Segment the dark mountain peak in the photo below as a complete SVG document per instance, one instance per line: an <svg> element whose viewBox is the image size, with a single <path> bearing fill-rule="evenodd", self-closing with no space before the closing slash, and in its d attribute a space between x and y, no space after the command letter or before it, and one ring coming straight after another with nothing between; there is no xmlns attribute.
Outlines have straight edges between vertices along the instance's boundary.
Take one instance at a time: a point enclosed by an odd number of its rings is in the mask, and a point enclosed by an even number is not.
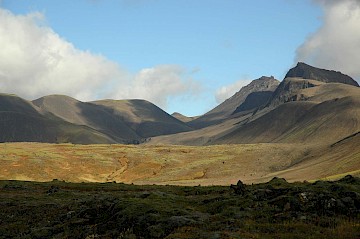
<svg viewBox="0 0 360 239"><path fill-rule="evenodd" d="M259 78L254 80L257 81L270 81L275 80L278 81L273 77L275 76L269 76L271 77L267 76L262 76Z"/></svg>
<svg viewBox="0 0 360 239"><path fill-rule="evenodd" d="M323 82L330 83L340 83L352 85L357 86L359 86L359 84L349 76L337 71L322 69L314 67L302 62L298 62L296 66L295 67L290 69L286 75L285 78L289 78L291 77L295 78L311 79Z"/></svg>
<svg viewBox="0 0 360 239"><path fill-rule="evenodd" d="M272 76L268 77L269 76L263 76L259 78L254 80L249 84L243 87L233 96L231 97L235 97L238 95L242 95L246 94L247 95L255 91L274 91L276 88L280 83L279 81Z"/></svg>
<svg viewBox="0 0 360 239"><path fill-rule="evenodd" d="M279 82L278 80L273 77L275 76L262 76L259 78L254 80L249 84L256 84L264 82L272 83L275 82Z"/></svg>

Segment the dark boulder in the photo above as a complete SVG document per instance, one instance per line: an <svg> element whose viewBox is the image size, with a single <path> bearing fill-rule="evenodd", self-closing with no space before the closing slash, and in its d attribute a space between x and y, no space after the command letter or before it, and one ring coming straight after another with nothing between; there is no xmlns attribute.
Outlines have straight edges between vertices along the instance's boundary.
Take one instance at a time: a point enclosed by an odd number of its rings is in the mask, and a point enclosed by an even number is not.
<svg viewBox="0 0 360 239"><path fill-rule="evenodd" d="M246 188L245 184L243 184L241 180L239 180L236 185L231 185L230 188L233 189L236 194L240 195L244 195L246 192Z"/></svg>

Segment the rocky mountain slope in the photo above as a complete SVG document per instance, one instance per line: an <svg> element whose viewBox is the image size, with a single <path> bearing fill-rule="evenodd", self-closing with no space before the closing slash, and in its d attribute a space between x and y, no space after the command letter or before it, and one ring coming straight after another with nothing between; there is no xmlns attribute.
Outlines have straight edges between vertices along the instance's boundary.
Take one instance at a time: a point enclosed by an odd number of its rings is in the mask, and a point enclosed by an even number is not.
<svg viewBox="0 0 360 239"><path fill-rule="evenodd" d="M230 98L226 100L222 103L210 111L205 114L194 120L189 122L188 125L192 127L197 129L202 128L220 123L229 118L246 99L251 93L258 92L270 92L274 91L280 82L273 77L268 77L264 76L253 81L248 85L239 90L239 91Z"/></svg>
<svg viewBox="0 0 360 239"><path fill-rule="evenodd" d="M302 143L316 143L325 144L332 143L356 132L360 131L360 88L353 79L339 72L323 70L300 63L294 68L289 70L287 76L295 75L298 77L287 77L278 85L274 92L261 91L248 94L246 98L227 119L215 125L190 132L154 138L153 143L166 143L192 145L245 143L267 143L271 142ZM301 75L299 69L306 69ZM307 80L302 77L313 77Z"/></svg>

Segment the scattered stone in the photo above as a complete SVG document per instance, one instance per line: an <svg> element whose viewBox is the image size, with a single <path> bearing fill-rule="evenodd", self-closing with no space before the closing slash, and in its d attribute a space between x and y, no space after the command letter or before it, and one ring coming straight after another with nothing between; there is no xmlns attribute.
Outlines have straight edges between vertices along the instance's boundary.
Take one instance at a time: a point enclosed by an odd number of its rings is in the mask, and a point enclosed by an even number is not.
<svg viewBox="0 0 360 239"><path fill-rule="evenodd" d="M66 215L67 219L71 219L75 214L75 211L69 211Z"/></svg>
<svg viewBox="0 0 360 239"><path fill-rule="evenodd" d="M287 202L284 207L283 211L289 211L291 208L291 204L288 202Z"/></svg>
<svg viewBox="0 0 360 239"><path fill-rule="evenodd" d="M358 182L359 179L354 177L351 175L346 175L345 177L339 180L339 182L351 184L359 183Z"/></svg>
<svg viewBox="0 0 360 239"><path fill-rule="evenodd" d="M185 216L173 216L168 219L168 224L170 228L177 228L189 225L192 225L197 223L196 221Z"/></svg>
<svg viewBox="0 0 360 239"><path fill-rule="evenodd" d="M231 184L230 188L233 189L236 194L240 195L244 195L246 192L246 188L245 184L243 184L241 180L239 180L236 185Z"/></svg>
<svg viewBox="0 0 360 239"><path fill-rule="evenodd" d="M146 191L144 192L139 195L139 197L144 199L150 196L152 194L150 192Z"/></svg>
<svg viewBox="0 0 360 239"><path fill-rule="evenodd" d="M253 194L254 195L254 199L258 201L268 200L273 198L274 193L273 190L267 189L257 189L259 190L255 190Z"/></svg>
<svg viewBox="0 0 360 239"><path fill-rule="evenodd" d="M50 189L45 192L49 195L50 195L55 193L59 191L59 187L55 186L52 185Z"/></svg>
<svg viewBox="0 0 360 239"><path fill-rule="evenodd" d="M308 196L309 194L305 192L303 192L299 194L299 198L302 203L304 204L308 202L309 201Z"/></svg>

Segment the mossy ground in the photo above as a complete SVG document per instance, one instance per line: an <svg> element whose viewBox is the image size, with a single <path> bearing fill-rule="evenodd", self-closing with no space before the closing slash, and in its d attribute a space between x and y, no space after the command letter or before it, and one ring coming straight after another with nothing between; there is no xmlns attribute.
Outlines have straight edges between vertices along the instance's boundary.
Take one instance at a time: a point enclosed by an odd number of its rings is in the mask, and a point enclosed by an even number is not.
<svg viewBox="0 0 360 239"><path fill-rule="evenodd" d="M115 183L69 183L55 180L51 182L0 181L0 238L360 238L360 179L349 176L335 182L319 181L312 183L289 183L281 179L274 179L267 183L247 185L243 191L235 191L236 187L223 186L193 187L146 185L141 186Z"/></svg>

